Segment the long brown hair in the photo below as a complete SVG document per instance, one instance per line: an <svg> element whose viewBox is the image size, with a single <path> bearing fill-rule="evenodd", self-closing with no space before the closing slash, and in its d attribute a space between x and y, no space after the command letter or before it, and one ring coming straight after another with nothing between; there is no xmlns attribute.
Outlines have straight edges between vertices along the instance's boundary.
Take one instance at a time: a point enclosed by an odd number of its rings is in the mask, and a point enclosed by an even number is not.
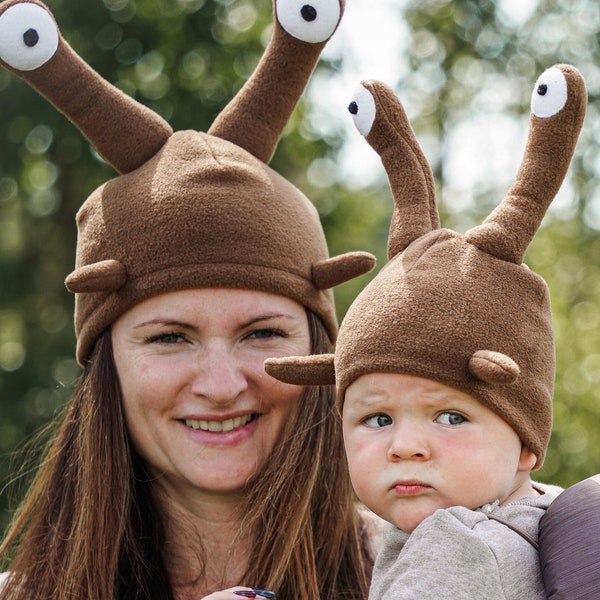
<svg viewBox="0 0 600 600"><path fill-rule="evenodd" d="M256 478L249 497L246 524L258 531L258 543L246 580L277 591L278 597L286 600L293 598L329 600L337 599L356 600L367 598L372 565L367 548L368 544L362 535L346 464L341 427L341 419L336 409L333 387L306 388L296 419L291 425L292 433L274 451L266 467ZM309 317L314 353L329 351L330 343L318 319Z"/></svg>
<svg viewBox="0 0 600 600"><path fill-rule="evenodd" d="M14 552L10 577L0 594L0 598L51 600L126 600L173 597L161 553L163 537L161 514L156 508L142 461L130 446L121 407L121 395L113 359L110 332L106 331L98 340L53 442L48 448L38 472L0 548L0 556L6 563ZM267 465L250 487L245 524L257 541L244 581L276 590L281 599L298 597L311 600L362 600L367 597L372 561L354 502L345 463L340 420L335 410L332 388L307 388L285 442L275 449ZM320 319L309 313L313 352L329 352L330 344Z"/></svg>

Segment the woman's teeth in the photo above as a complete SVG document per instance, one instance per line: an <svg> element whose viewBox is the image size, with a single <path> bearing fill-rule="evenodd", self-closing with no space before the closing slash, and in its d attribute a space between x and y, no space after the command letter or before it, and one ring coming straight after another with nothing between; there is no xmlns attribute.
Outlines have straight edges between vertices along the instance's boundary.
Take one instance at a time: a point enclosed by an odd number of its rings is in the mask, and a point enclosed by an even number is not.
<svg viewBox="0 0 600 600"><path fill-rule="evenodd" d="M218 433L228 432L247 424L253 419L254 415L252 413L244 416L222 421L214 421L187 419L184 421L187 426L196 430L200 429L204 431L208 431Z"/></svg>

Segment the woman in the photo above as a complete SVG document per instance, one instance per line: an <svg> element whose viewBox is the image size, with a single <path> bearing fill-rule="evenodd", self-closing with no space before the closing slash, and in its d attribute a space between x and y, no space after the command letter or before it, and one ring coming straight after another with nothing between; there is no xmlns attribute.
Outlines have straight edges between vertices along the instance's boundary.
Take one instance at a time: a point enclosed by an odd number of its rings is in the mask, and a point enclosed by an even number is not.
<svg viewBox="0 0 600 600"><path fill-rule="evenodd" d="M288 0L277 0L274 34L253 76L207 132L173 132L165 121L115 89L89 68L63 40L47 8L39 2L11 0L0 4L0 27L6 35L0 54L3 64L34 86L72 120L120 175L93 192L79 210L76 267L65 283L76 296L77 357L84 370L71 404L66 408L56 436L0 550L10 572L0 598L228 599L256 589L275 591L280 598L365 598L372 560L367 526L357 513L345 467L338 419L332 419L333 393L287 385L269 378L261 368L265 357L328 352L337 330L331 287L366 271L374 265L371 255L353 253L330 259L316 210L299 191L267 166L279 137L325 43L338 24L343 7L339 0L322 1L318 8Z"/></svg>

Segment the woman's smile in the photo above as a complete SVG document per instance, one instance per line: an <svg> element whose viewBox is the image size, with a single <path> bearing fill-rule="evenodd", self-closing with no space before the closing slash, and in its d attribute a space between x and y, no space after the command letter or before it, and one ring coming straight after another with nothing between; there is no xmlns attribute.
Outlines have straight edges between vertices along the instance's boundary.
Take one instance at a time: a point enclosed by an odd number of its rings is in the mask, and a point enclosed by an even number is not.
<svg viewBox="0 0 600 600"><path fill-rule="evenodd" d="M275 446L281 442L298 406L304 388L281 383L266 374L262 365L266 358L310 353L310 336L305 308L289 298L256 291L206 288L179 291L151 298L137 305L116 321L112 330L114 355L122 391L125 417L133 445L146 462L150 472L177 487L210 493L238 491L263 467Z"/></svg>
<svg viewBox="0 0 600 600"><path fill-rule="evenodd" d="M257 417L256 413L221 420L189 419L184 420L185 425L195 430L200 430L213 433L225 433L230 432L246 425L251 422Z"/></svg>

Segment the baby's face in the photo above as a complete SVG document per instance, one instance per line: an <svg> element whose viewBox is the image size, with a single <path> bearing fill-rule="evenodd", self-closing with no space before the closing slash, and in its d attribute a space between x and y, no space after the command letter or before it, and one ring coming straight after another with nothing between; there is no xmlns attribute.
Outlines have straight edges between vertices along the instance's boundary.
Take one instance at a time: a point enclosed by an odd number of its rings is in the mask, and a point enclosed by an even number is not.
<svg viewBox="0 0 600 600"><path fill-rule="evenodd" d="M498 415L470 396L453 388L424 378L394 373L375 373L362 376L347 388L343 410L343 432L350 473L355 490L362 501L378 515L409 533L424 519L439 509L459 505L474 509L499 499L502 504L532 494L529 472L535 463L535 456L525 448L514 430Z"/></svg>

